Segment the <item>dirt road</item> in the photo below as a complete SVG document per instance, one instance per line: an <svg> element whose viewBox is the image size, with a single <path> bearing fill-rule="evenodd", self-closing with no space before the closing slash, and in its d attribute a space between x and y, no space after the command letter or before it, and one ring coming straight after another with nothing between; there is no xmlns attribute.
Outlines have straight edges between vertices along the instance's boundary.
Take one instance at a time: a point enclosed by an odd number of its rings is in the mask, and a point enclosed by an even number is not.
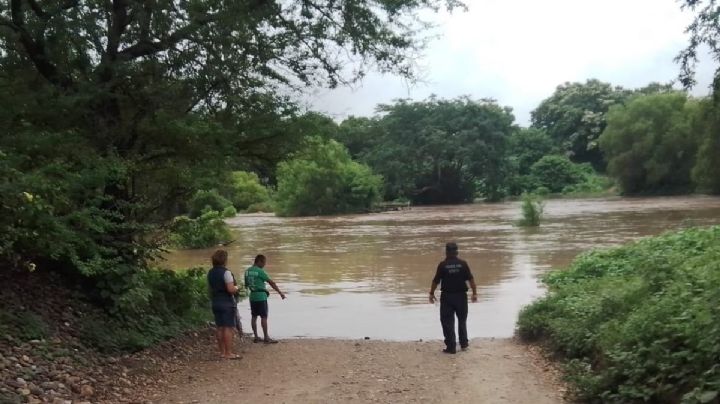
<svg viewBox="0 0 720 404"><path fill-rule="evenodd" d="M169 382L162 392L156 392L145 398L153 402L170 403L375 403L439 403L443 402L486 403L524 403L541 404L562 403L562 387L556 380L555 373L538 355L512 340L473 340L468 351L452 355L440 353L442 342L405 342L326 340L287 340L275 345L244 343L237 349L244 357L240 360L217 361L214 357L212 341L208 341L209 348L190 367L168 376Z"/></svg>

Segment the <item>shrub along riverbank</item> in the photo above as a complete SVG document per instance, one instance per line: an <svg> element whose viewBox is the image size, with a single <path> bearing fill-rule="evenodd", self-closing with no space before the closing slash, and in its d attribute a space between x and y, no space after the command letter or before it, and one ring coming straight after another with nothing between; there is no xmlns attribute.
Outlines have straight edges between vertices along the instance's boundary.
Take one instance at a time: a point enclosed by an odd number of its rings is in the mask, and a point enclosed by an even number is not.
<svg viewBox="0 0 720 404"><path fill-rule="evenodd" d="M544 280L549 289L548 295L522 310L518 322L518 333L525 340L542 343L565 359L567 376L581 399L592 402L718 403L720 387L720 284L720 226L706 228L696 228L645 239L617 248L586 253L575 260L568 269L549 273Z"/></svg>

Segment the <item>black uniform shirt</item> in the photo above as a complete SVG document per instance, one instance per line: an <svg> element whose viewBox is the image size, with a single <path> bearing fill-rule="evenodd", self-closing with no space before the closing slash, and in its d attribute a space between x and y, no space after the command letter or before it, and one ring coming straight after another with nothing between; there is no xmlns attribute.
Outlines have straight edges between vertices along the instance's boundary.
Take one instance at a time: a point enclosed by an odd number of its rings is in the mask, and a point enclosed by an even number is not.
<svg viewBox="0 0 720 404"><path fill-rule="evenodd" d="M468 289L466 282L474 278L466 261L463 260L456 257L450 257L439 263L436 274L433 280L436 283L441 283L441 290L444 292L466 292Z"/></svg>

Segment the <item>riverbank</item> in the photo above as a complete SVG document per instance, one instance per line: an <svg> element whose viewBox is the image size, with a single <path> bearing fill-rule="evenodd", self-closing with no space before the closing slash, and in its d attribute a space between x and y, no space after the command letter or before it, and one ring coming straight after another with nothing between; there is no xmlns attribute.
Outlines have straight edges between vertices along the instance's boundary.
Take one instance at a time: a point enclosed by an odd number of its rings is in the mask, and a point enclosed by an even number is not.
<svg viewBox="0 0 720 404"><path fill-rule="evenodd" d="M82 332L89 319L103 319L102 310L84 300L81 293L51 273L4 273L0 278L3 288L0 292L0 403L181 403L292 402L387 402L389 398L394 402L439 402L449 397L470 402L549 403L561 402L563 387L558 381L557 372L539 355L537 349L509 339L474 339L470 351L451 356L440 353L441 342L394 342L369 340L287 339L276 345L253 344L247 338L236 346L243 357L241 361L217 361L213 327L203 327L133 354L108 354L97 350ZM117 337L107 330L107 338ZM103 321L96 324L102 330Z"/></svg>
<svg viewBox="0 0 720 404"><path fill-rule="evenodd" d="M208 403L227 404L245 402L313 403L344 402L369 403L378 402L411 403L467 402L549 404L563 402L564 385L559 382L558 372L534 348L510 339L474 339L468 351L452 355L440 353L442 342L395 342L363 340L298 339L282 341L276 345L253 344L248 338L236 349L242 356L242 360L222 361L216 360L215 345L212 335L205 334L195 344L194 356L180 369L165 375L166 382L144 390L141 399L159 403Z"/></svg>
<svg viewBox="0 0 720 404"><path fill-rule="evenodd" d="M192 356L192 345L204 331L202 324L185 333L178 329L176 338L160 343L137 341L149 344L150 348L134 354L124 353L107 354L98 346L113 347L108 341L117 343L131 334L122 335L102 309L88 301L82 288L56 273L1 270L0 275L0 376L0 403L108 403L137 402L136 393L146 385L162 379L163 375ZM149 322L145 325L157 330L173 319L166 319L164 325Z"/></svg>

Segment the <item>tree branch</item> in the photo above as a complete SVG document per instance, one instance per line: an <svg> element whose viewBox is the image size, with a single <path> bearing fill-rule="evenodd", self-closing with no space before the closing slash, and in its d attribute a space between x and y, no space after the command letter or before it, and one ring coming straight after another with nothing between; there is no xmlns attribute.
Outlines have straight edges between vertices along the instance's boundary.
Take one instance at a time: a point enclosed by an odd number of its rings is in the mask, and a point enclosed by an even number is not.
<svg viewBox="0 0 720 404"><path fill-rule="evenodd" d="M37 35L37 40L33 39L32 35L25 27L25 22L22 7L22 0L11 0L10 6L12 21L0 20L4 25L8 26L18 34L20 42L25 50L29 59L31 60L38 71L43 77L53 84L65 89L71 87L72 83L71 79L60 75L57 68L49 59L45 51L44 42L44 30Z"/></svg>
<svg viewBox="0 0 720 404"><path fill-rule="evenodd" d="M124 0L113 0L110 22L110 26L108 30L108 42L106 50L106 54L110 57L111 60L115 60L118 50L121 38L128 24L127 5Z"/></svg>
<svg viewBox="0 0 720 404"><path fill-rule="evenodd" d="M39 18L45 21L49 20L50 18L50 14L49 14L43 10L41 6L34 0L27 0L27 1L30 6L30 7L37 16Z"/></svg>
<svg viewBox="0 0 720 404"><path fill-rule="evenodd" d="M180 28L163 39L158 41L142 40L131 46L122 50L118 54L118 60L127 61L142 57L151 55L168 50L181 41L187 39L200 28L216 19L218 15L207 15L202 18L196 19L184 27Z"/></svg>

